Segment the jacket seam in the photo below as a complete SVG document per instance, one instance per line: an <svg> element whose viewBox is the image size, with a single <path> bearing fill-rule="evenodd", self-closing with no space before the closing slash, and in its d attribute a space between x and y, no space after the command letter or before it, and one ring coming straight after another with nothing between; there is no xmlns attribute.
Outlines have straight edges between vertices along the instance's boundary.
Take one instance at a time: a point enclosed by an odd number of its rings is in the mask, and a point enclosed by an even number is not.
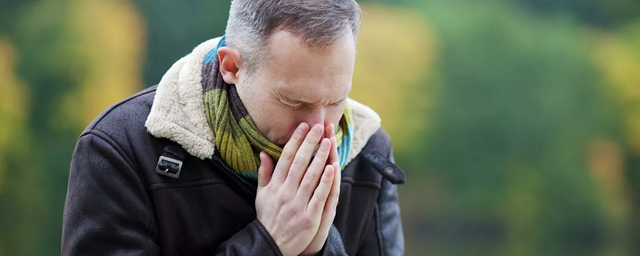
<svg viewBox="0 0 640 256"><path fill-rule="evenodd" d="M140 169L128 156L116 141L115 139L110 136L106 133L100 130L92 128L92 129L85 133L80 136L80 138L81 138L88 135L93 135L99 138L108 143L111 147L115 149L122 158L125 159L130 168L135 169ZM140 181L144 184L143 180L139 177Z"/></svg>
<svg viewBox="0 0 640 256"><path fill-rule="evenodd" d="M375 181L363 181L355 180L351 177L343 177L341 181L341 182L348 183L354 186L360 186L369 187L377 189L379 189L381 188L380 183L379 183Z"/></svg>
<svg viewBox="0 0 640 256"><path fill-rule="evenodd" d="M152 191L165 189L178 188L190 188L201 187L209 185L220 184L226 184L225 182L218 179L206 179L204 180L200 180L184 182L176 183L154 183L149 185L149 189Z"/></svg>
<svg viewBox="0 0 640 256"><path fill-rule="evenodd" d="M380 210L381 204L380 199L381 201L383 194L384 196L384 191L382 191L382 187L384 186L385 178L380 181L379 186L381 191L379 191L378 198L376 201L376 205L374 215L374 220L376 224L376 233L378 244L379 255L384 255L386 254L385 250L384 237L382 229L381 216ZM392 150L393 148L388 143L384 143L387 145L387 157L391 162Z"/></svg>
<svg viewBox="0 0 640 256"><path fill-rule="evenodd" d="M381 228L379 206L377 203L374 212L374 218L376 235L378 243L378 249L379 255L384 255L384 242L382 233Z"/></svg>

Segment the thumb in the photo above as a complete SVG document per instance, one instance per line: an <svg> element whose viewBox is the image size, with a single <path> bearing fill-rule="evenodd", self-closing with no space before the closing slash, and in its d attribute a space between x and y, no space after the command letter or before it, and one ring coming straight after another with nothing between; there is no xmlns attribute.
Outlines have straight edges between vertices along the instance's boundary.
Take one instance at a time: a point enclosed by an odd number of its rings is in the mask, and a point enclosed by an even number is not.
<svg viewBox="0 0 640 256"><path fill-rule="evenodd" d="M260 166L258 172L258 191L259 191L263 188L268 185L268 184L271 179L274 167L273 161L272 158L265 152L263 151L259 153L260 159Z"/></svg>

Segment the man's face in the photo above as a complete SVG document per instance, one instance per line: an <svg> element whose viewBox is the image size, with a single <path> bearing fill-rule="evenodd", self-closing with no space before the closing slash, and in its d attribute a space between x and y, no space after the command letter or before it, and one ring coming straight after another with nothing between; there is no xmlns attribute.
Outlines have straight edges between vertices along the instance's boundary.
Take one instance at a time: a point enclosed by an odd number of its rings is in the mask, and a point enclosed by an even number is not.
<svg viewBox="0 0 640 256"><path fill-rule="evenodd" d="M236 85L241 100L260 131L272 142L282 146L289 140L297 126L303 121L310 125L332 123L337 126L346 105L346 99L350 90L355 60L355 43L352 37L348 36L325 48L311 48L302 44L299 38L286 31L278 30L271 36L269 44L270 58L257 69L254 77L250 79L249 84L243 84L247 80L242 78L245 72L239 72L239 80Z"/></svg>

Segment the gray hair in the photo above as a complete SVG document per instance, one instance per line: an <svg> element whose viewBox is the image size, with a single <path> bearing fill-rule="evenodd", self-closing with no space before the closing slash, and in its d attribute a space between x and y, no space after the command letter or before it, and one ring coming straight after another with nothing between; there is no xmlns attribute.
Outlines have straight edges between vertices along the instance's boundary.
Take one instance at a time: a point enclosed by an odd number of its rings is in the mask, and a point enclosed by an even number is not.
<svg viewBox="0 0 640 256"><path fill-rule="evenodd" d="M275 29L279 28L300 37L302 42L309 47L329 47L336 41L346 37L350 31L356 41L362 18L361 10L355 0L233 0L231 4L230 13L225 33L227 45L239 51L242 59L243 65L249 77L255 71L259 65L269 57L268 44L268 39Z"/></svg>

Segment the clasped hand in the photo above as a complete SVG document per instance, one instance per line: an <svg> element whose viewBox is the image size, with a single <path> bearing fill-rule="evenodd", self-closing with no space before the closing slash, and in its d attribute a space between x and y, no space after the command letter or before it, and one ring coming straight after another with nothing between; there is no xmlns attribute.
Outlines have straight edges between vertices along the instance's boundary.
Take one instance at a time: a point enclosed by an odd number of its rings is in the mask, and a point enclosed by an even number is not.
<svg viewBox="0 0 640 256"><path fill-rule="evenodd" d="M256 200L257 219L262 223L278 245L283 255L312 255L318 253L323 247L334 219L338 202L340 186L340 170L334 124L323 125L315 124L310 130L306 123L302 123L297 128L289 141L285 146L279 160L275 166L270 156L264 152L260 152L261 163L258 174L258 184Z"/></svg>

